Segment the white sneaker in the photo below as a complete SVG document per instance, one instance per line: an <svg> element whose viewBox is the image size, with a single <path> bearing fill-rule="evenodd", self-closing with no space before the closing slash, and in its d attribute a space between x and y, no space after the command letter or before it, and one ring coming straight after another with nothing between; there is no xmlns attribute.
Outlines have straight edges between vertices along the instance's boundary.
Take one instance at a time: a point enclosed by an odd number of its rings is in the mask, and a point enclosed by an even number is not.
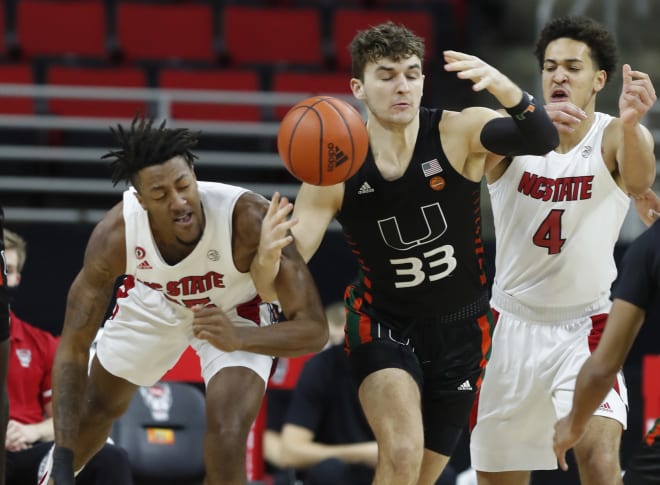
<svg viewBox="0 0 660 485"><path fill-rule="evenodd" d="M52 472L53 462L53 454L55 445L54 443L42 460L39 466L38 475L37 485L47 485L50 478Z"/></svg>

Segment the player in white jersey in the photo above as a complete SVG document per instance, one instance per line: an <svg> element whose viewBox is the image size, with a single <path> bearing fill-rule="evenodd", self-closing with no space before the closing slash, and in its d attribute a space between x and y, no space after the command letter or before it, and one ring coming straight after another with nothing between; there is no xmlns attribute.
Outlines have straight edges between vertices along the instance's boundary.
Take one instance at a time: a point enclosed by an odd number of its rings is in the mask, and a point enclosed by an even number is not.
<svg viewBox="0 0 660 485"><path fill-rule="evenodd" d="M520 155L499 165L487 174L493 209L496 235L496 268L491 303L497 318L492 347L476 409L476 424L471 435L471 459L481 485L527 485L531 470L557 468L557 462L552 448L553 424L570 410L577 373L598 342L610 307L610 287L617 274L612 252L629 205L628 195L644 194L656 176L652 137L639 121L657 100L649 76L624 64L618 118L595 112L596 97L616 70L616 47L610 35L597 23L585 17L565 17L552 20L542 32L535 51L541 68L545 106L560 134L559 147L542 157ZM582 485L603 485L620 483L619 446L622 430L626 426L627 398L621 375L589 424L588 430L575 449Z"/></svg>
<svg viewBox="0 0 660 485"><path fill-rule="evenodd" d="M274 355L290 356L320 350L327 340L328 331L322 302L306 265L287 234L294 221L286 220L293 206L276 193L271 202L247 190L218 183L196 181L191 149L197 142L196 135L187 130L152 126L151 120L135 119L128 131L120 126L116 133L120 149L107 154L112 160L114 184L124 179L133 186L124 193L123 201L110 210L94 230L87 245L83 266L69 292L62 339L55 360L53 377L55 437L52 473L44 473L39 484L74 485L74 475L105 442L114 420L126 410L137 387L151 385L173 366L189 344L197 351L206 387L207 411L207 431L205 441L206 485L246 483L245 452L248 433L260 406ZM272 280L286 321L268 327L260 316L260 301L253 281ZM115 306L107 322L87 379L88 350L103 318L117 278L123 274L123 281L117 292ZM277 254L280 262L274 264L270 255Z"/></svg>

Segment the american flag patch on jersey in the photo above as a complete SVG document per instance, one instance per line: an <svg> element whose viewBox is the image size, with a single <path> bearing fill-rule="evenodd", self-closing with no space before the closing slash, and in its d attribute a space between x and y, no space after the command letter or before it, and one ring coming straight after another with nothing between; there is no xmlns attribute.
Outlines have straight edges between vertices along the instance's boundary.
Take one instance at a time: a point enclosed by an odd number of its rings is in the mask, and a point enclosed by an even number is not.
<svg viewBox="0 0 660 485"><path fill-rule="evenodd" d="M425 162L421 165L425 178L436 174L442 172L442 168L439 163L437 159L432 160L427 162Z"/></svg>

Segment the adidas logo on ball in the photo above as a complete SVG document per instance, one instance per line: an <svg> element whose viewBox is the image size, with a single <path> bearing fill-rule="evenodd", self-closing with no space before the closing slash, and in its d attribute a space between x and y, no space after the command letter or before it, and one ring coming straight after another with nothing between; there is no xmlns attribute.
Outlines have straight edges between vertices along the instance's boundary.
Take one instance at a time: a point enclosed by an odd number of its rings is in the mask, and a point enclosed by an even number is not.
<svg viewBox="0 0 660 485"><path fill-rule="evenodd" d="M328 143L328 171L331 171L338 167L349 159L347 155L338 147L332 143Z"/></svg>

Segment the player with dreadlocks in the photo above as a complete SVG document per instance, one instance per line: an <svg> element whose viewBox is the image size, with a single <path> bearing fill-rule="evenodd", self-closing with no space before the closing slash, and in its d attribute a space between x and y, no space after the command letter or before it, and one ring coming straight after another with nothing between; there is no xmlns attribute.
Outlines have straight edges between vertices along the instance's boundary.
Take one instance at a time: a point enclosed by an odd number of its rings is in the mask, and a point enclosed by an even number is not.
<svg viewBox="0 0 660 485"><path fill-rule="evenodd" d="M69 291L61 342L56 355L53 374L55 446L39 484L74 485L74 475L105 442L114 420L125 412L138 386L153 386L177 361L189 344L197 351L206 387L207 427L205 442L206 485L246 483L245 460L247 435L260 407L273 356L289 356L321 350L328 337L323 307L315 283L287 233L294 222L286 219L293 206L276 193L270 203L261 196L238 187L196 180L193 164L197 136L186 129L170 129L143 118L135 118L128 131L120 126L114 132L120 148L104 156L111 159L114 184L124 180L131 184L120 203L110 210L92 232L82 266ZM253 282L260 278L272 279L286 320L271 327ZM106 322L88 377L88 352L109 303L116 279L124 274L113 311ZM268 261L274 247L282 249L279 264Z"/></svg>

